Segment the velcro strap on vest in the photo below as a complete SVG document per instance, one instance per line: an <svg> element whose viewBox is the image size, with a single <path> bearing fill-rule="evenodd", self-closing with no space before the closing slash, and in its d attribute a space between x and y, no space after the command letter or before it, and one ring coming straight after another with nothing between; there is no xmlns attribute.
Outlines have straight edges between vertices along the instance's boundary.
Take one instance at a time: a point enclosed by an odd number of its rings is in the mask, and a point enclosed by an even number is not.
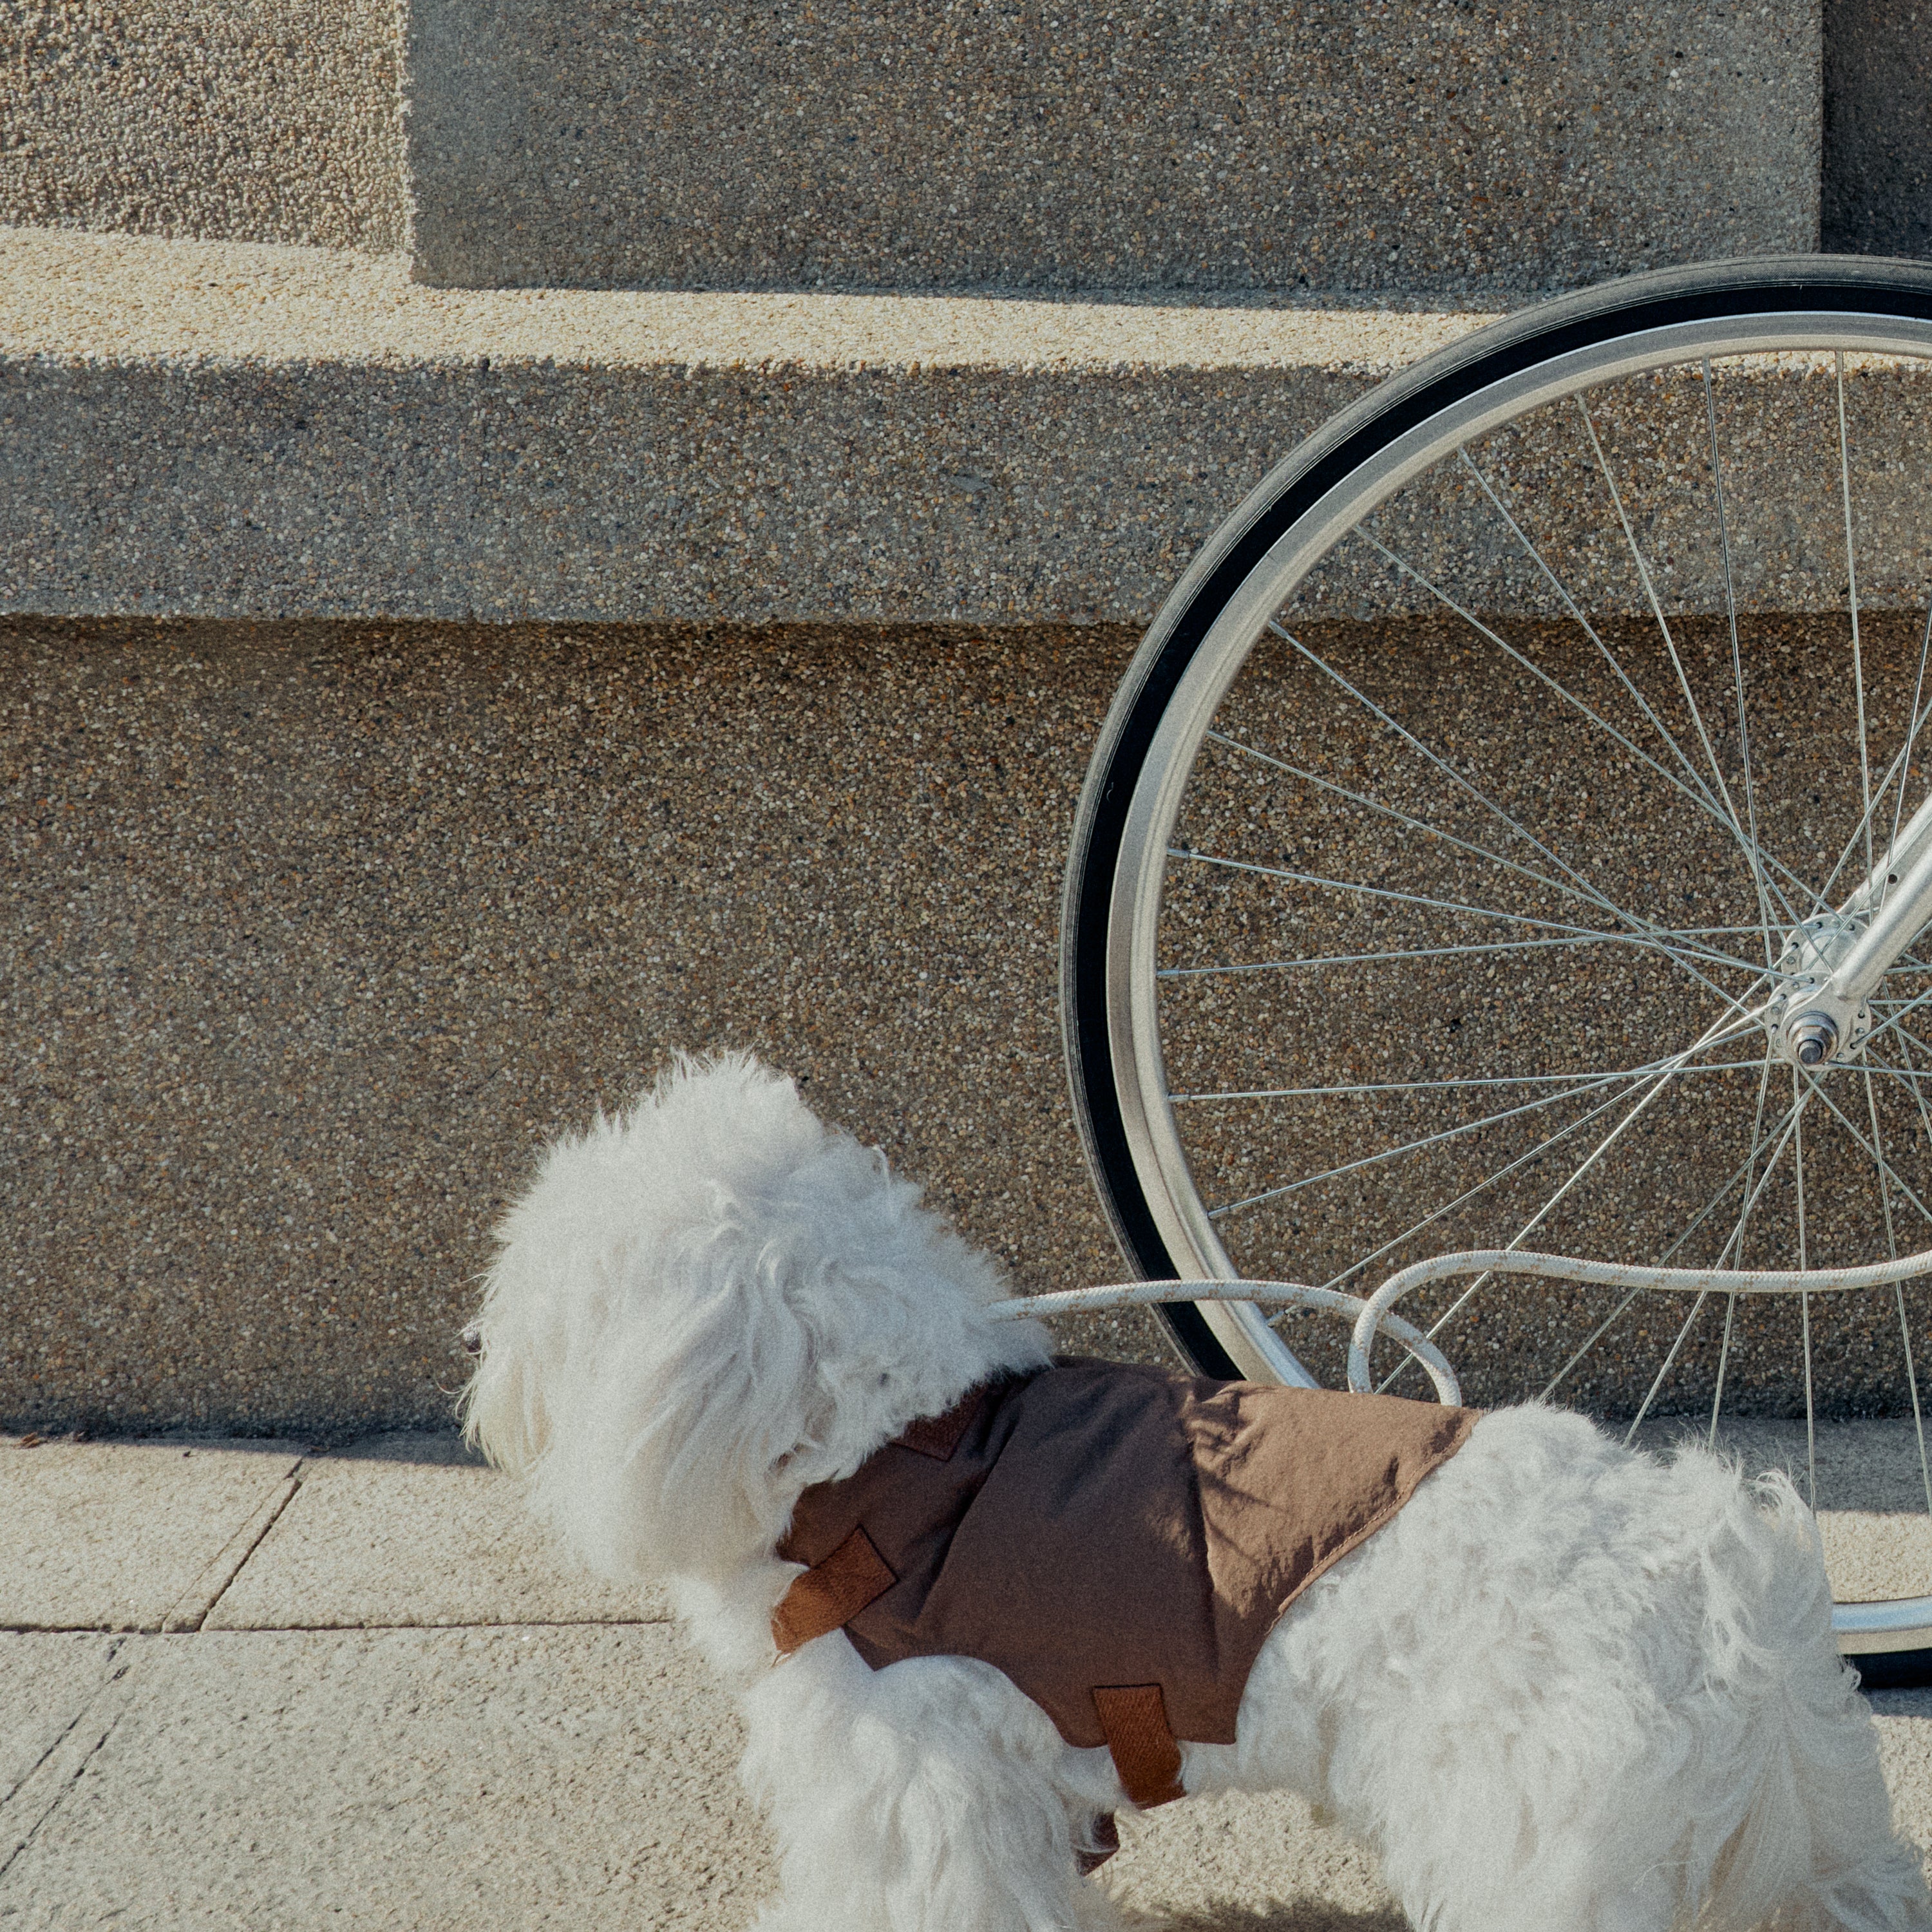
<svg viewBox="0 0 1932 1932"><path fill-rule="evenodd" d="M861 1526L856 1528L821 1562L794 1580L772 1616L773 1641L781 1656L788 1655L810 1640L841 1628L893 1586L898 1580Z"/></svg>
<svg viewBox="0 0 1932 1932"><path fill-rule="evenodd" d="M986 1392L983 1387L970 1390L952 1408L940 1416L920 1418L910 1424L892 1444L944 1462L950 1459L964 1432L981 1408Z"/></svg>
<svg viewBox="0 0 1932 1932"><path fill-rule="evenodd" d="M1091 1694L1114 1766L1130 1799L1144 1810L1185 1796L1180 1782L1181 1754L1166 1716L1161 1686L1156 1684L1093 1688Z"/></svg>

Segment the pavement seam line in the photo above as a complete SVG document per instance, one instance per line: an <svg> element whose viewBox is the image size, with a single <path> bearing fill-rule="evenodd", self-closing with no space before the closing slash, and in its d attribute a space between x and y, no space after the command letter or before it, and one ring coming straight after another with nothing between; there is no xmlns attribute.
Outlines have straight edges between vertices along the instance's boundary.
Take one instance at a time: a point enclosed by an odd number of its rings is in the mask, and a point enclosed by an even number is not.
<svg viewBox="0 0 1932 1932"><path fill-rule="evenodd" d="M263 1504L250 1516L164 1614L158 1627L165 1634L196 1634L299 1490L308 1458L298 1458ZM212 1589L202 1587L212 1577Z"/></svg>
<svg viewBox="0 0 1932 1932"><path fill-rule="evenodd" d="M86 1695L66 1724L63 1726L35 1761L0 1796L0 1816L3 1816L10 1804L77 1726L105 1688L118 1674L110 1669ZM105 1663L111 1666L127 1640L118 1635L110 1640Z"/></svg>
<svg viewBox="0 0 1932 1932"><path fill-rule="evenodd" d="M128 1682L135 1660L131 1657L110 1671L83 1703L72 1720L0 1805L0 1817L4 1816L44 1772L53 1789L32 1824L16 1837L0 1860L0 1882L32 1843L111 1736L125 1712L131 1688ZM92 1711L96 1712L96 1722L87 1724L83 1735L92 1737L69 1768L62 1759L69 1743ZM105 1724L100 1723L97 1706L113 1693ZM116 1639L110 1659L118 1655L127 1640Z"/></svg>

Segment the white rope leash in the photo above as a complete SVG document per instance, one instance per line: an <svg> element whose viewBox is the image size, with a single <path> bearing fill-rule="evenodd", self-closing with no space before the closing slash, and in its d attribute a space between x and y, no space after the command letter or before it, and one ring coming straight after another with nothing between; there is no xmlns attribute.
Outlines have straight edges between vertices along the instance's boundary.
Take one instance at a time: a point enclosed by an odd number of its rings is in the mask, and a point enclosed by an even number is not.
<svg viewBox="0 0 1932 1932"><path fill-rule="evenodd" d="M1529 1251L1475 1250L1444 1254L1413 1264L1390 1276L1367 1299L1323 1288L1275 1281L1189 1280L1113 1284L1010 1300L994 1304L988 1312L998 1319L1022 1319L1180 1300L1280 1302L1353 1316L1354 1323L1348 1348L1348 1378L1351 1390L1365 1394L1372 1388L1369 1352L1377 1334L1385 1334L1414 1356L1430 1376L1440 1402L1460 1405L1460 1384L1447 1360L1424 1332L1391 1312L1394 1301L1414 1289L1458 1274L1507 1274L1562 1280L1590 1286L1700 1294L1826 1293L1888 1285L1932 1273L1932 1250L1859 1267L1805 1270L1683 1269L1597 1262Z"/></svg>
<svg viewBox="0 0 1932 1932"><path fill-rule="evenodd" d="M1480 1250L1444 1254L1414 1264L1390 1276L1363 1304L1352 1336L1348 1358L1350 1389L1364 1393L1372 1386L1369 1356L1374 1337L1399 1297L1430 1282L1456 1275L1492 1273L1544 1276L1588 1285L1691 1294L1790 1294L1839 1292L1886 1285L1932 1272L1932 1250L1862 1267L1808 1270L1747 1270L1672 1268L1602 1262L1526 1251Z"/></svg>
<svg viewBox="0 0 1932 1932"><path fill-rule="evenodd" d="M1122 1283L1016 1298L994 1304L988 1312L997 1319L1023 1319L1178 1300L1270 1301L1294 1304L1357 1318L1357 1334L1370 1315L1370 1304L1360 1298L1325 1288L1273 1281L1228 1281L1218 1280ZM1443 1354L1412 1323L1384 1311L1371 1323L1414 1354L1430 1376L1440 1401L1449 1406L1460 1406L1458 1380Z"/></svg>

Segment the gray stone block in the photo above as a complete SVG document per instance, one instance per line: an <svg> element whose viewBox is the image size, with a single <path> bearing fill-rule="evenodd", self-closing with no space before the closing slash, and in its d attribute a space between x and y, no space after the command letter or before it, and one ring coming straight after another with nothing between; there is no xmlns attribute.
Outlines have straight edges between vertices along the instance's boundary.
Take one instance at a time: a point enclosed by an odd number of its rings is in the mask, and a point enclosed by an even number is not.
<svg viewBox="0 0 1932 1932"><path fill-rule="evenodd" d="M0 608L25 610L724 621L1145 621L1201 540L1282 453L1373 380L1483 319L1459 315L874 298L442 293L410 286L398 263L308 251L14 232L0 237Z"/></svg>
<svg viewBox="0 0 1932 1932"><path fill-rule="evenodd" d="M1825 14L1824 129L1822 225L1823 247L1834 251L1920 256L1932 253L1932 8L1921 0L1827 0Z"/></svg>
<svg viewBox="0 0 1932 1932"><path fill-rule="evenodd" d="M1698 258L1816 245L1820 36L1819 2L1716 9L1685 0L1616 8L1488 0L1454 7L1318 0L1286 8L1238 0L1144 0L1110 10L928 0L886 9L851 0L768 0L730 6L646 0L414 0L407 26L416 273L435 284L670 287L1354 288L1414 291L1546 286Z"/></svg>
<svg viewBox="0 0 1932 1932"><path fill-rule="evenodd" d="M392 0L200 0L190 9L162 0L31 0L0 9L0 223L387 250L402 246L404 220L398 8Z"/></svg>
<svg viewBox="0 0 1932 1932"><path fill-rule="evenodd" d="M1117 1266L1073 1138L1054 1020L1055 915L1068 820L1094 728L1132 641L1120 630L706 633L506 627L163 625L8 626L0 879L0 1214L16 1236L0 1260L0 1416L52 1427L278 1418L288 1428L449 1425L493 1225L548 1138L632 1097L675 1048L754 1048L804 1078L818 1106L886 1152L1031 1286L1106 1280ZM356 1535L326 1511L296 1518L229 1616L298 1571L304 1526ZM1100 1353L1158 1354L1147 1317L1132 1312L1083 1324L1068 1340ZM370 1574L355 1600L380 1616L394 1592ZM538 1591L506 1573L499 1605Z"/></svg>
<svg viewBox="0 0 1932 1932"><path fill-rule="evenodd" d="M309 251L13 232L0 252L0 609L44 614L752 622L1147 622L1196 548L1277 460L1374 381L1485 319L1473 314L874 297L435 292L409 285L398 263ZM1843 608L1844 564L1832 361L1814 356L1719 374L1737 585L1746 604L1785 611ZM1724 581L1705 470L1703 392L1694 371L1600 392L1595 408L1668 604L1688 610L1722 608ZM1578 418L1561 410L1485 441L1478 454L1538 522L1544 552L1588 608L1641 610L1645 596ZM1924 444L1924 376L1854 362L1846 385L1864 601L1913 602L1932 564L1916 483ZM1476 487L1448 467L1381 513L1383 535L1425 573L1448 575L1473 608L1555 610L1538 570ZM1357 547L1322 568L1298 612L1366 616L1423 607L1430 593Z"/></svg>

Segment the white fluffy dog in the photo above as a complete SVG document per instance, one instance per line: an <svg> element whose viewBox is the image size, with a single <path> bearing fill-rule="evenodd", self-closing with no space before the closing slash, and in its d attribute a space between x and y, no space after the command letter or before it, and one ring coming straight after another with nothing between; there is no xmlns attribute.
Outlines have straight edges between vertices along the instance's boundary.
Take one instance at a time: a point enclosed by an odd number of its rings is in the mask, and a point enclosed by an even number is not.
<svg viewBox="0 0 1932 1932"><path fill-rule="evenodd" d="M1129 1808L1107 1750L1069 1747L1042 1710L988 1664L922 1657L873 1672L837 1629L774 1664L772 1612L800 1569L775 1554L803 1490L850 1473L916 1419L940 1414L988 1377L1049 1362L1045 1330L986 1314L1006 1291L994 1264L950 1232L876 1153L819 1123L787 1081L746 1058L680 1069L630 1112L551 1149L538 1179L507 1216L473 1344L482 1352L464 1401L469 1436L524 1484L534 1510L592 1570L626 1584L666 1582L692 1636L739 1691L750 1736L742 1774L776 1830L784 1889L760 1924L816 1932L1037 1932L1117 1924L1116 1909L1075 1860L1096 1814ZM1894 1834L1871 1719L1829 1636L1828 1588L1813 1522L1786 1483L1746 1486L1725 1463L1691 1450L1667 1464L1620 1449L1575 1415L1532 1406L1489 1414L1395 1519L1304 1591L1272 1631L1245 1685L1234 1744L1184 1746L1186 1790L1289 1789L1370 1849L1413 1923L1442 1932L1664 1932L1666 1928L1893 1928L1932 1924L1916 1854Z"/></svg>

